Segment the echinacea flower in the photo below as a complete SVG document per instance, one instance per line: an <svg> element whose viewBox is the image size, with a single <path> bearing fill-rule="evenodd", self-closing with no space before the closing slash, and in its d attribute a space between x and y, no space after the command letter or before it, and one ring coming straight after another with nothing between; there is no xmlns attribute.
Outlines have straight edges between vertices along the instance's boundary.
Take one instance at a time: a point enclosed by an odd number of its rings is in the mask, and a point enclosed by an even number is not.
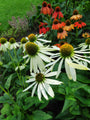
<svg viewBox="0 0 90 120"><path fill-rule="evenodd" d="M86 49L88 47L90 50L90 38L87 38L85 41L85 43L81 43L79 46L81 47L81 50Z"/></svg>
<svg viewBox="0 0 90 120"><path fill-rule="evenodd" d="M82 37L87 38L89 38L90 37L90 33L89 33L86 32L82 34Z"/></svg>
<svg viewBox="0 0 90 120"><path fill-rule="evenodd" d="M10 38L9 41L9 48L10 50L13 49L17 49L15 48L19 47L19 45L14 38Z"/></svg>
<svg viewBox="0 0 90 120"><path fill-rule="evenodd" d="M1 39L0 37L0 42L1 46L0 47L0 51L6 51L8 48L9 44L7 40L7 39L2 37Z"/></svg>
<svg viewBox="0 0 90 120"><path fill-rule="evenodd" d="M58 30L59 26L58 22L59 23L60 22L56 19L54 19L52 26L53 31L54 30Z"/></svg>
<svg viewBox="0 0 90 120"><path fill-rule="evenodd" d="M70 30L74 29L74 24L71 24L71 21L68 19L67 21L66 19L65 26L63 29L66 31L72 31Z"/></svg>
<svg viewBox="0 0 90 120"><path fill-rule="evenodd" d="M78 29L83 27L86 26L86 23L85 23L81 21L77 21L79 22L75 22L74 25L74 26L78 28Z"/></svg>
<svg viewBox="0 0 90 120"><path fill-rule="evenodd" d="M59 19L64 17L63 16L63 15L61 11L60 12L60 7L58 5L55 9L54 14L53 12L52 18L56 19L58 16Z"/></svg>
<svg viewBox="0 0 90 120"><path fill-rule="evenodd" d="M44 70L44 62L48 62L47 63L51 61L52 59L47 55L51 55L53 54L48 51L53 51L53 48L49 48L48 46L46 47L35 44L37 43L31 42L27 42L25 45L25 50L27 54L28 55L26 55L23 57L24 59L27 58L28 63L30 59L30 72L34 71L35 74L38 70L38 67L40 70Z"/></svg>
<svg viewBox="0 0 90 120"><path fill-rule="evenodd" d="M65 39L66 36L68 36L67 32L62 28L59 28L57 32L57 38L60 39Z"/></svg>
<svg viewBox="0 0 90 120"><path fill-rule="evenodd" d="M47 14L51 15L53 12L53 8L52 10L51 4L47 4L47 6L49 9L49 13Z"/></svg>
<svg viewBox="0 0 90 120"><path fill-rule="evenodd" d="M38 35L37 34L36 35L32 33L32 34L28 35L28 37L26 39L29 40L30 42L33 42L39 45L43 45L44 43L50 43L51 41L50 40L46 40L41 37L44 37L44 35L43 34ZM42 43L43 43L43 44Z"/></svg>
<svg viewBox="0 0 90 120"><path fill-rule="evenodd" d="M79 14L78 10L74 10L73 12L73 16L69 18L72 20L78 20L82 18L82 15Z"/></svg>
<svg viewBox="0 0 90 120"><path fill-rule="evenodd" d="M37 88L37 95L40 101L41 101L41 98L43 94L43 96L47 101L48 99L48 98L47 94L51 96L52 97L54 97L54 92L50 85L61 85L62 83L62 82L49 78L50 77L54 76L58 73L56 71L52 72L48 72L50 71L46 72L48 71L44 72L31 73L32 76L30 76L30 79L26 81L26 83L30 83L30 85L24 90L22 91L24 92L31 88L32 87L33 87L31 95L33 97L35 93L35 92Z"/></svg>
<svg viewBox="0 0 90 120"><path fill-rule="evenodd" d="M58 61L59 63L56 77L58 77L61 72L61 70L63 62L65 62L65 67L66 73L69 79L74 79L72 80L76 81L76 73L75 69L86 70L90 70L84 63L90 63L90 61L85 58L89 58L88 57L83 55L84 54L90 54L90 52L86 51L89 49L83 50L76 50L76 48L73 48L73 46L67 43L66 43L59 48L58 47L56 48L58 52L59 53L55 53L55 55L54 55L50 58L54 58L56 59L55 61L50 63L45 66L50 68L48 69L51 70L52 70L54 66Z"/></svg>
<svg viewBox="0 0 90 120"><path fill-rule="evenodd" d="M42 4L41 13L43 13L45 15L50 14L50 10L48 6L47 7L47 2L45 0Z"/></svg>

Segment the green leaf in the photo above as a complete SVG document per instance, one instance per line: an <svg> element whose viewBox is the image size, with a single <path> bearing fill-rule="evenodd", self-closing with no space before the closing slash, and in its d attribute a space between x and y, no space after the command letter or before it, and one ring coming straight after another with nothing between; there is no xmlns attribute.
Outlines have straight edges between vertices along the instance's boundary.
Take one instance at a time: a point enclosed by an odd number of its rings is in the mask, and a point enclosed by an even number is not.
<svg viewBox="0 0 90 120"><path fill-rule="evenodd" d="M76 102L76 101L73 96L67 96L65 100L64 105L62 111L63 112L66 110Z"/></svg>
<svg viewBox="0 0 90 120"><path fill-rule="evenodd" d="M11 74L8 78L5 84L5 88L8 89L9 89L10 85L11 85L11 81L13 77L13 74Z"/></svg>
<svg viewBox="0 0 90 120"><path fill-rule="evenodd" d="M33 120L48 120L52 118L52 116L47 113L44 112L40 110L37 110L33 112Z"/></svg>
<svg viewBox="0 0 90 120"><path fill-rule="evenodd" d="M1 114L4 115L9 115L11 111L10 109L11 109L9 104L5 103L7 104L4 104L3 109L2 107Z"/></svg>
<svg viewBox="0 0 90 120"><path fill-rule="evenodd" d="M35 105L40 103L40 102L37 97L30 97L32 96L28 97L25 99L25 105L23 106L24 110L26 110L33 106L35 103Z"/></svg>

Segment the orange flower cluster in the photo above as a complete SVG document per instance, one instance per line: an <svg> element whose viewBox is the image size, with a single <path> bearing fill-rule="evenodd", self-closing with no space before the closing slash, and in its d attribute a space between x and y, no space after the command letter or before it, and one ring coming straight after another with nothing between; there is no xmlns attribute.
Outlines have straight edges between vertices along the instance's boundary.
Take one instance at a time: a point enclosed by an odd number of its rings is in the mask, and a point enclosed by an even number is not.
<svg viewBox="0 0 90 120"><path fill-rule="evenodd" d="M39 34L43 34L42 33L46 34L46 32L50 30L50 28L46 26L49 24L41 22L41 24L39 26Z"/></svg>
<svg viewBox="0 0 90 120"><path fill-rule="evenodd" d="M65 22L60 20L60 19L64 17L59 6L56 6L55 11L53 10L51 4L47 4L47 3L45 0L42 4L41 13L43 13L45 15L51 15L51 16L53 20L53 22L51 28L53 30L57 30L57 39L63 39L67 38L65 37L69 35L66 33L72 30L74 30L75 27L79 28L78 29L83 27L86 26L86 23L85 23L81 21L77 21L75 22L71 20L78 20L82 18L82 14L81 16L77 10L75 10L73 11L73 15L69 18L71 19L67 19ZM39 26L39 31L40 35L42 33L46 34L45 33L50 30L50 28L45 26L47 26L47 24L45 23L41 23Z"/></svg>
<svg viewBox="0 0 90 120"><path fill-rule="evenodd" d="M42 4L41 13L43 13L45 15L49 14L50 16L52 14L53 10L51 6L51 4L47 4L47 2L45 0Z"/></svg>
<svg viewBox="0 0 90 120"><path fill-rule="evenodd" d="M78 28L78 29L83 27L86 26L86 23L85 23L81 21L77 21L79 22L75 22L74 25L74 26Z"/></svg>

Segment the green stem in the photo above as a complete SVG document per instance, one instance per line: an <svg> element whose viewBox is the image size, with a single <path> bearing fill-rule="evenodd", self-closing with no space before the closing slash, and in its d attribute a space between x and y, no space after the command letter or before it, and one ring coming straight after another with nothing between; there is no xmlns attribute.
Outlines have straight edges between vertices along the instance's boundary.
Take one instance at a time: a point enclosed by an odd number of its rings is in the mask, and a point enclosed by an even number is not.
<svg viewBox="0 0 90 120"><path fill-rule="evenodd" d="M11 55L9 50L7 50L10 57L13 62L14 70L16 67L16 66L14 62L13 57ZM21 84L21 80L18 72L16 71L18 78Z"/></svg>

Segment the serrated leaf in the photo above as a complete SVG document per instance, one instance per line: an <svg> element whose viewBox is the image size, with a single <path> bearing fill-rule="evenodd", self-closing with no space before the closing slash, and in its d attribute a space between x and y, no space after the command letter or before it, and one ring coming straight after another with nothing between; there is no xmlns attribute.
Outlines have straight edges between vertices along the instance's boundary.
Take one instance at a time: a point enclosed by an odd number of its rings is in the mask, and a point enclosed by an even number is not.
<svg viewBox="0 0 90 120"><path fill-rule="evenodd" d="M47 113L44 112L40 110L37 110L33 112L33 120L48 120L52 118L52 116Z"/></svg>

